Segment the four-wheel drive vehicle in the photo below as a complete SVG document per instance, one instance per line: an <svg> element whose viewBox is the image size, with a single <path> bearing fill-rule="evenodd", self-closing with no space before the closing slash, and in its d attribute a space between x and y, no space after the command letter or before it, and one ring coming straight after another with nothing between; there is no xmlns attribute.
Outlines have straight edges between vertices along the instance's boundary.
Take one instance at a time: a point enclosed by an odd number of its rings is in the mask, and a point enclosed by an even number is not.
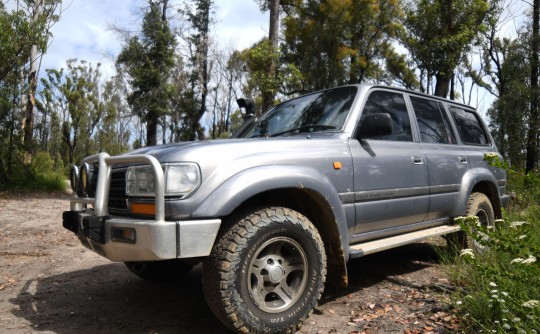
<svg viewBox="0 0 540 334"><path fill-rule="evenodd" d="M204 294L214 314L232 330L248 333L272 333L295 332L317 304L326 282L342 286L347 284L346 262L350 259L438 235L457 233L460 228L453 223L454 216L477 215L483 225L493 225L507 201L505 172L487 165L483 160L484 153L498 154L492 139L477 113L470 107L440 98L383 86L352 85L317 92L281 103L257 120L251 120L232 139L180 143L139 149L125 155L110 157L106 152L85 158L80 167L73 170L72 182L76 196L71 201L71 210L63 214L64 226L77 234L84 246L111 260L124 262L131 271L145 279L158 280L184 273L202 260Z"/></svg>

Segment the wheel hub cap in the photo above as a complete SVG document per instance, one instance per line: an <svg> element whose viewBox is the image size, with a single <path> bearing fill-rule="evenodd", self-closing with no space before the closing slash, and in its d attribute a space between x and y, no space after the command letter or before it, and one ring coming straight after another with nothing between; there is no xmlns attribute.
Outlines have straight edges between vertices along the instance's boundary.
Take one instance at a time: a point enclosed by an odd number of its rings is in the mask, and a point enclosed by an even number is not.
<svg viewBox="0 0 540 334"><path fill-rule="evenodd" d="M268 270L269 274L269 278L272 283L278 283L281 281L285 274L285 271L279 266L273 266L272 268Z"/></svg>

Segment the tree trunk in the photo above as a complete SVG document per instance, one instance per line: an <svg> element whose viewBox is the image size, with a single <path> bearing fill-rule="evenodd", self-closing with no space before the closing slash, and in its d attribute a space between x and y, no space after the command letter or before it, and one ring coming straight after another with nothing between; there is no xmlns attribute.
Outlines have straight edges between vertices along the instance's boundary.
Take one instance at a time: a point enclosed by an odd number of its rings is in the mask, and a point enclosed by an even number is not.
<svg viewBox="0 0 540 334"><path fill-rule="evenodd" d="M147 120L147 141L146 145L148 146L152 146L157 145L157 137L158 119L154 117Z"/></svg>
<svg viewBox="0 0 540 334"><path fill-rule="evenodd" d="M24 137L23 144L25 151L25 163L27 164L31 163L33 147L33 132L35 108L35 95L37 87L38 65L38 53L36 45L32 45L30 56L30 68L28 76L28 84L27 99L25 108L25 118L23 123L24 131ZM35 0L33 10L33 15L32 20L35 25L38 20L41 8L41 0Z"/></svg>
<svg viewBox="0 0 540 334"><path fill-rule="evenodd" d="M450 87L451 78L452 77L447 75L443 75L439 73L439 74L436 75L436 84L435 88L434 95L446 98L448 95Z"/></svg>
<svg viewBox="0 0 540 334"><path fill-rule="evenodd" d="M271 47L274 52L278 51L279 35L279 12L280 0L270 0L269 3L270 14L269 31L269 38ZM268 91L263 92L263 98L262 109L261 107L263 113L272 107L273 107L275 95L273 91ZM271 78L275 78L277 74L277 59L272 56L270 65L268 71L268 76Z"/></svg>
<svg viewBox="0 0 540 334"><path fill-rule="evenodd" d="M538 157L538 130L539 98L538 85L539 66L540 38L539 26L540 22L540 0L534 0L533 5L533 29L532 36L531 59L531 99L528 136L527 137L526 173L533 171L535 169Z"/></svg>

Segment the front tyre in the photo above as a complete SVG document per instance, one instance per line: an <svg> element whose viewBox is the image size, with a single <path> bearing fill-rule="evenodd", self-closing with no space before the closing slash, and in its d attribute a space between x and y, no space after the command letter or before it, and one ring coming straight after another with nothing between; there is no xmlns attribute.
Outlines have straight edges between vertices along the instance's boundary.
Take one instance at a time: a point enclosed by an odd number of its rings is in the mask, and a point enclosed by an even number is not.
<svg viewBox="0 0 540 334"><path fill-rule="evenodd" d="M206 299L215 316L233 330L243 333L294 333L316 306L324 288L326 273L326 259L324 247L319 233L306 217L295 211L285 208L273 207L260 209L238 217L216 243L208 260L204 263L203 278L203 286Z"/></svg>

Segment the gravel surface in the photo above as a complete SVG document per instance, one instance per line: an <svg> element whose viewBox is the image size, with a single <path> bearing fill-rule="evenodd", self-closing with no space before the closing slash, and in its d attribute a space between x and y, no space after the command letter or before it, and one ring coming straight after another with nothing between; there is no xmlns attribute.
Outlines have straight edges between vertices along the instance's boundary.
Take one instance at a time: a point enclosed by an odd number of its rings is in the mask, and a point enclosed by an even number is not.
<svg viewBox="0 0 540 334"><path fill-rule="evenodd" d="M84 248L73 234L61 227L62 212L69 209L68 195L61 194L13 195L0 192L0 333L147 333L227 333L226 329L213 317L203 298L200 265L180 281L154 284L143 281L129 272L122 263L113 263ZM348 266L350 287L344 289L327 288L319 305L299 333L453 333L459 330L459 320L444 301L448 297L443 293L451 288L438 263L438 258L432 246L426 243L419 243L350 261Z"/></svg>

